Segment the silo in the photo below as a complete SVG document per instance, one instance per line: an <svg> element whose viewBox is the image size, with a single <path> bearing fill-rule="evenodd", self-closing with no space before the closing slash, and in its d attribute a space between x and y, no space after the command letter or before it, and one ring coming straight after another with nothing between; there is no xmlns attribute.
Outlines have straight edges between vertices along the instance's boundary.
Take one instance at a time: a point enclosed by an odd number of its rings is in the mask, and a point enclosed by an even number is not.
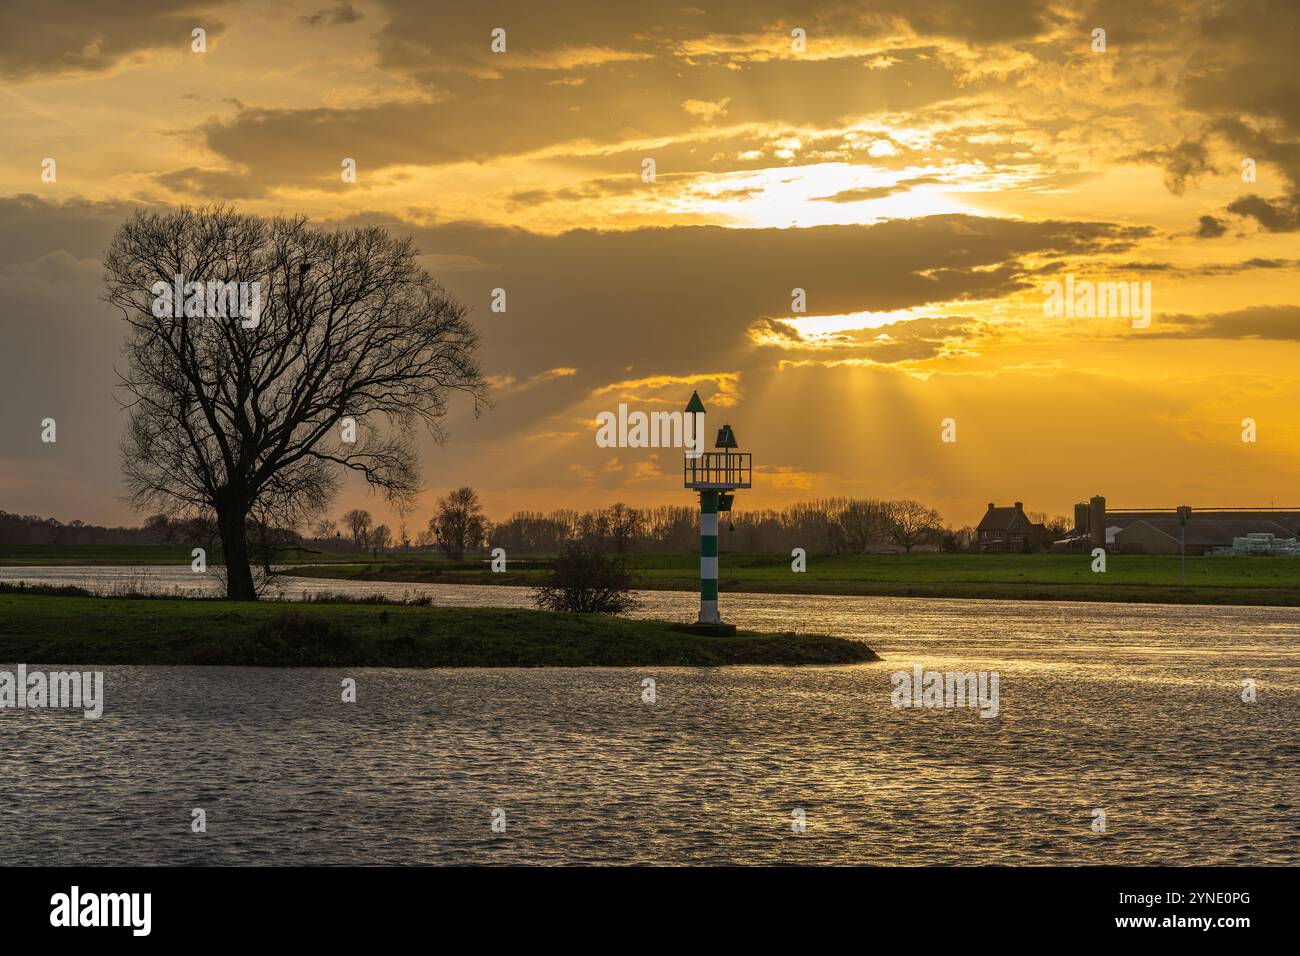
<svg viewBox="0 0 1300 956"><path fill-rule="evenodd" d="M1081 502L1074 504L1074 531L1082 533L1087 531L1088 527L1088 504Z"/></svg>
<svg viewBox="0 0 1300 956"><path fill-rule="evenodd" d="M1098 495L1091 498L1089 502L1088 521L1090 548L1105 548L1106 542L1105 538L1106 532L1106 502L1104 497Z"/></svg>

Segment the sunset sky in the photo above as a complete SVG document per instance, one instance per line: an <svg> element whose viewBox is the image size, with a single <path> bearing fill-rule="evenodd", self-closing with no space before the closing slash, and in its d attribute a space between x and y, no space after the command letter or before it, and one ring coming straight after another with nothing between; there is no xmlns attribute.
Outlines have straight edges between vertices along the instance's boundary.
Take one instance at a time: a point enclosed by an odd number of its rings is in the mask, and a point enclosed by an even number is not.
<svg viewBox="0 0 1300 956"><path fill-rule="evenodd" d="M125 421L113 388L125 323L103 302L102 255L113 230L134 208L225 201L257 214L306 214L324 227L374 222L414 237L428 269L473 312L494 405L476 419L468 403L455 403L445 447L427 442L421 527L437 494L470 483L495 519L521 509L686 503L678 452L596 447L595 416L624 402L644 410L680 409L698 388L714 428L730 421L757 469L741 508L838 495L923 499L954 525L974 524L989 500L1057 513L1098 492L1114 506L1300 505L1300 4L899 0L812 4L758 0L689 3L166 2L83 3L7 4L0 16L0 395L0 509L111 524L140 521L123 503L116 447ZM1070 273L1080 280L1151 282L1154 319L1145 329L1124 318L1045 317L1045 285ZM359 505L392 522L384 503L351 484L333 511ZM40 420L57 419L58 443L40 443ZM507 289L507 312L489 310L495 287ZM956 420L957 442L940 441L942 419ZM807 312L792 313L792 289L806 289ZM357 182L341 181L343 159L356 159ZM1240 440L1246 417L1257 421L1258 442ZM193 29L206 30L206 53L191 52ZM493 29L505 29L506 52L491 51ZM43 159L56 159L56 181L42 181Z"/></svg>

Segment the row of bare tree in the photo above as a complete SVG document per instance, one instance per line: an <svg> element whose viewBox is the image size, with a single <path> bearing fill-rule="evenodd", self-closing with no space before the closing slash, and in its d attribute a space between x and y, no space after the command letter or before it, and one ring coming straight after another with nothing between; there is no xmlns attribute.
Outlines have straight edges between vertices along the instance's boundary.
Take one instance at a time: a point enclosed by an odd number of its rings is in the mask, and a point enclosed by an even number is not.
<svg viewBox="0 0 1300 956"><path fill-rule="evenodd" d="M313 538L317 546L345 546L358 551L435 546L457 561L467 552L487 546L501 547L514 554L555 554L571 541L602 541L617 551L677 552L693 550L699 543L698 509L670 505L638 510L620 502L591 512L560 508L549 512L521 511L498 523L484 517L477 494L469 487L454 490L439 501L434 514L412 540L404 523L396 536L385 524L375 526L370 513L356 508L342 516L341 523L326 519L313 526ZM830 498L796 503L780 510L737 511L725 516L720 533L724 547L751 552L785 551L800 546L810 553L852 553L883 549L912 550L919 546L942 546L950 550L964 550L972 537L970 529L944 530L941 514L914 500Z"/></svg>
<svg viewBox="0 0 1300 956"><path fill-rule="evenodd" d="M339 521L322 517L312 525L310 539L315 545L329 548L346 547L356 551L382 552L393 548L409 549L413 547L424 549L436 545L452 558L459 561L466 551L482 547L488 536L489 524L484 517L477 494L472 488L464 487L453 491L438 501L435 514L412 540L405 519L400 523L396 533L386 524L375 524L372 515L364 509L353 509L345 513Z"/></svg>
<svg viewBox="0 0 1300 956"><path fill-rule="evenodd" d="M722 517L720 536L723 547L752 552L786 551L800 546L810 553L851 553L892 547L908 552L918 546L943 543L943 516L913 499L893 500L830 498L794 503L780 510L736 511ZM491 527L492 545L524 551L549 551L557 549L564 541L591 536L607 539L617 550L680 552L698 546L699 520L697 509L683 506L662 506L641 510L620 503L592 512L555 511L544 515L523 511Z"/></svg>

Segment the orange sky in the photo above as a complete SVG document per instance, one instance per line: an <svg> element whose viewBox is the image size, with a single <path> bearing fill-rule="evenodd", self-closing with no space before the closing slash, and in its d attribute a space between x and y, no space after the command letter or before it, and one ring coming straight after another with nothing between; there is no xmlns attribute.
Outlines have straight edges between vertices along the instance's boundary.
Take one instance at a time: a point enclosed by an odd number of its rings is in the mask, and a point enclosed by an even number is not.
<svg viewBox="0 0 1300 956"><path fill-rule="evenodd" d="M424 448L425 498L410 525L422 527L434 496L472 483L495 518L517 509L687 503L677 453L595 446L595 416L622 403L647 410L678 408L699 388L713 428L729 420L758 469L742 508L836 495L922 498L955 524L974 523L990 499L1057 513L1096 492L1121 505L1300 505L1300 391L1290 370L1300 355L1300 77L1294 63L1300 17L1293 3L1143 3L944 2L616 4L224 3L87 2L57 19L38 7L6 10L0 21L0 290L5 434L0 453L0 509L106 523L138 521L121 503L115 446L124 420L111 390L122 323L102 302L101 256L111 232L133 207L224 200L256 214L305 213L325 225L377 222L416 238L428 269L474 311L494 405L479 419L457 405L446 446ZM1045 285L1070 273L1080 280L1151 283L1153 322L1044 316ZM383 504L350 485L334 511L360 504L391 520ZM58 419L58 445L39 442L39 421ZM490 311L491 289L507 289L507 312ZM1242 418L1257 421L1258 441L1241 442ZM792 289L806 290L807 312L792 313ZM343 159L356 159L357 182L340 180ZM943 419L956 421L957 442L940 441ZM206 30L206 51L191 52L193 28ZM56 181L42 181L43 159L56 159ZM495 28L506 30L506 52L490 49Z"/></svg>

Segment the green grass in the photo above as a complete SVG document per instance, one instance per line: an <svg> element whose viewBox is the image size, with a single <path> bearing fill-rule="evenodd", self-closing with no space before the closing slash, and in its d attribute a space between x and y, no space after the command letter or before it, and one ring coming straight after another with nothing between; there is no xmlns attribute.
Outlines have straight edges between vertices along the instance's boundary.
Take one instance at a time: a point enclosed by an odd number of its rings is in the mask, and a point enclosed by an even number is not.
<svg viewBox="0 0 1300 956"><path fill-rule="evenodd" d="M1263 605L1300 606L1300 558L1187 558L1187 588L1180 588L1178 557L1110 555L1104 575L1091 572L1091 555L952 555L946 554L809 556L806 573L792 573L788 556L723 552L720 562L720 586L723 591L863 595ZM509 558L506 573L490 573L486 560L474 555L456 564L430 553L389 554L379 557L328 552L288 552L280 558L300 576L360 581L534 585L547 573L548 560L534 556ZM49 547L0 546L0 565L189 564L188 548L152 546ZM692 591L698 589L698 557L694 554L639 554L631 556L638 588Z"/></svg>
<svg viewBox="0 0 1300 956"><path fill-rule="evenodd" d="M941 554L809 556L806 573L794 573L785 556L721 554L719 588L734 592L835 594L1182 603L1300 605L1300 558L1187 558L1187 588L1180 588L1178 557L1109 555L1105 574L1091 572L1091 555L999 555ZM292 573L318 577L356 580L533 585L545 574L544 562L508 561L506 573L492 574L484 564L476 567L454 566L434 559L391 556L380 562L341 563L329 568L300 568ZM698 556L642 554L632 556L637 586L646 589L695 590L698 586Z"/></svg>
<svg viewBox="0 0 1300 956"><path fill-rule="evenodd" d="M399 605L244 603L211 600L105 598L0 592L0 661L76 665L93 664L438 667L629 666L712 666L742 664L844 664L878 659L865 644L832 637L744 633L731 637L707 637L671 631L669 623L523 610L419 607Z"/></svg>

